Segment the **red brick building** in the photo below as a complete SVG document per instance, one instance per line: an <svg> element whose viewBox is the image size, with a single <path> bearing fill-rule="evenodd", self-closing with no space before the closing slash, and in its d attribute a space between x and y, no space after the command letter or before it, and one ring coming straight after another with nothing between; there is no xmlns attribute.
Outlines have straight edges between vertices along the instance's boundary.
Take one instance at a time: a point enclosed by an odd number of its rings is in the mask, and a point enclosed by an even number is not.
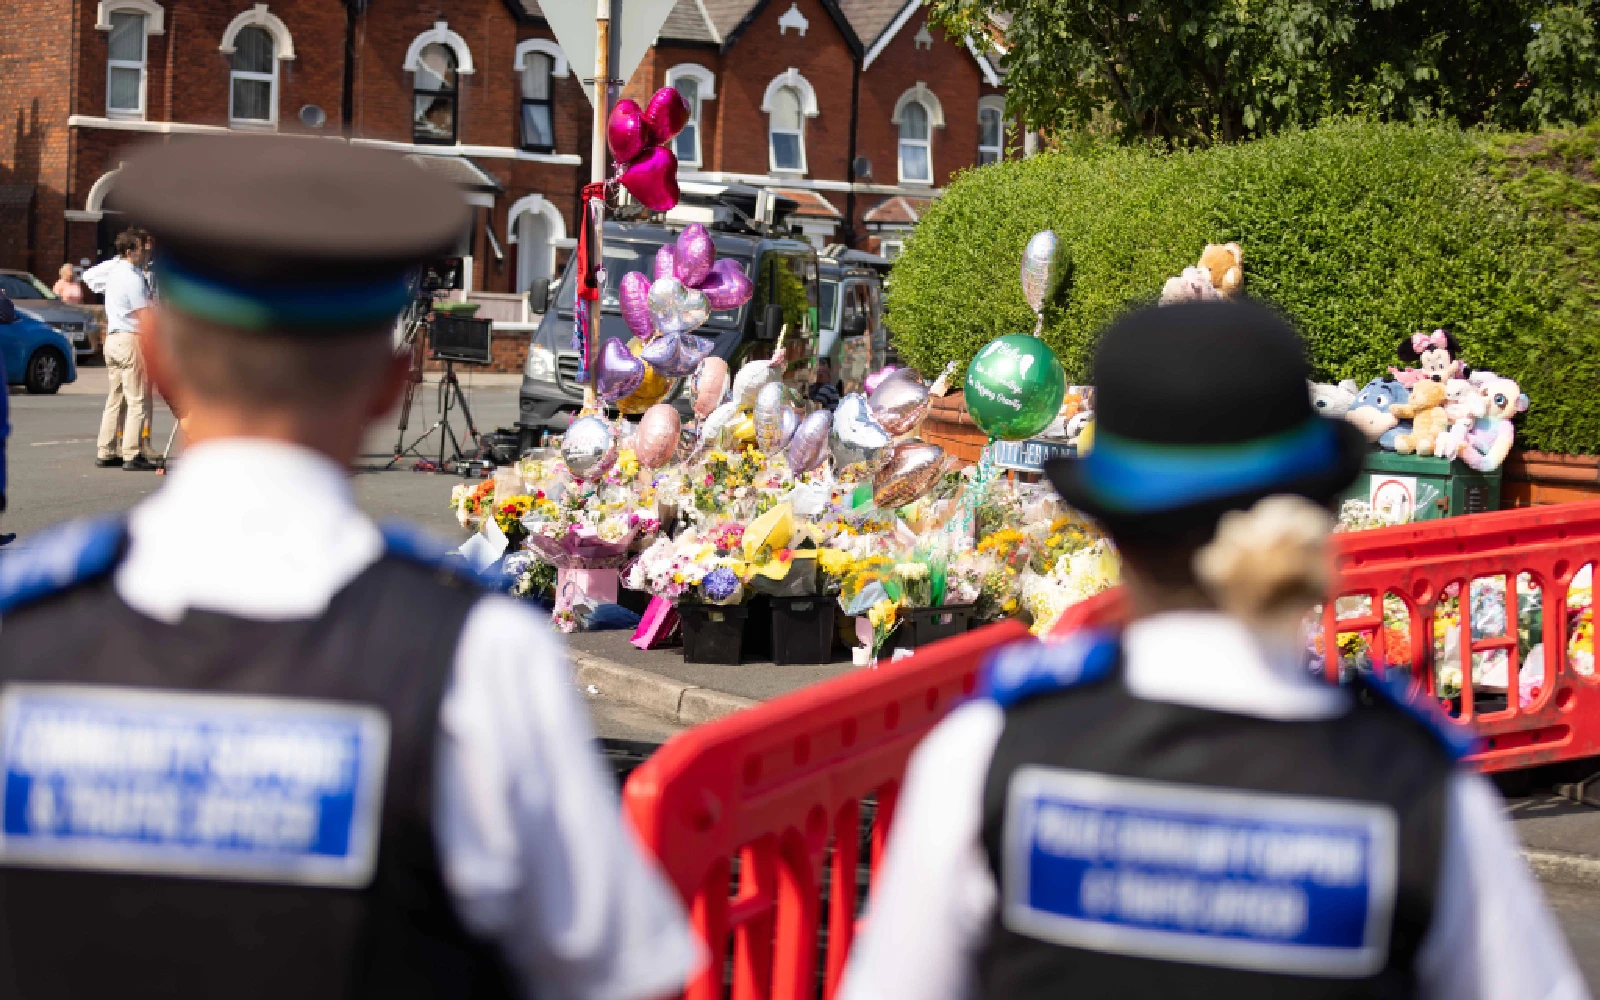
<svg viewBox="0 0 1600 1000"><path fill-rule="evenodd" d="M552 275L574 235L580 187L589 176L591 111L579 81L589 67L571 66L533 0L9 0L0 45L0 112L0 264L50 275L60 263L104 257L118 224L115 189L118 165L136 143L181 141L190 134L231 131L292 133L390 148L456 180L479 210L468 247L471 288L521 292L535 279ZM667 83L684 90L696 113L677 145L685 184L749 183L782 190L802 206L788 219L819 244L836 241L893 251L911 204L913 219L956 171L1001 155L1001 80L992 58L927 26L915 0L679 0L624 92L638 98Z"/></svg>

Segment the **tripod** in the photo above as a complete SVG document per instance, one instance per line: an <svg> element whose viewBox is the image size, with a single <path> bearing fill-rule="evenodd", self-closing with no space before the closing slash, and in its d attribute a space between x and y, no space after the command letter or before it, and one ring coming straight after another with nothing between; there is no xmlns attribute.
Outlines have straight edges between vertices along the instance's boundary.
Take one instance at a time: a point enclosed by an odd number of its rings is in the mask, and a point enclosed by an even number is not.
<svg viewBox="0 0 1600 1000"><path fill-rule="evenodd" d="M411 411L423 381L423 360L432 306L431 297L425 296L415 300L401 321L402 345L411 352L411 369L399 418L398 437L392 457L385 467L389 469L409 455L425 462L430 461L420 450L421 443L436 431L440 432L439 453L436 469L443 472L447 462L446 440L454 450L447 459L452 465L476 459L482 450L482 443L466 398L454 369L455 360L445 357L445 372L439 385L438 409L439 418L407 446L405 440ZM467 433L464 439L458 438L450 422L450 410L458 407L467 422ZM463 452L463 439L474 446L474 452Z"/></svg>

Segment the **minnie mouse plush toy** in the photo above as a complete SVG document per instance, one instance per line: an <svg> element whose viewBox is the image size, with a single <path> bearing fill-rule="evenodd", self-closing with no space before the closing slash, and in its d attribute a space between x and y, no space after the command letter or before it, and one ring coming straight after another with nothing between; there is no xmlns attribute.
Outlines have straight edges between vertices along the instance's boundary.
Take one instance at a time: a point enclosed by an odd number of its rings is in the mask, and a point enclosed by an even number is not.
<svg viewBox="0 0 1600 1000"><path fill-rule="evenodd" d="M1420 368L1408 369L1389 368L1394 377L1408 388L1423 380L1431 380L1443 383L1453 379L1467 378L1467 368L1459 358L1459 344L1447 328L1440 328L1430 333L1416 333L1401 342L1397 351L1399 359L1405 362L1420 363Z"/></svg>

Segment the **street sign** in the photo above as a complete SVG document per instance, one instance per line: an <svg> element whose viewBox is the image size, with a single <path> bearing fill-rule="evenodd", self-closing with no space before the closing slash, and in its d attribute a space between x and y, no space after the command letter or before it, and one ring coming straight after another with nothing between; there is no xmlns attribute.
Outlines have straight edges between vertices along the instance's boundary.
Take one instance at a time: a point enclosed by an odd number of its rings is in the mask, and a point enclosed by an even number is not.
<svg viewBox="0 0 1600 1000"><path fill-rule="evenodd" d="M997 467L1029 472L1040 472L1045 462L1058 458L1072 457L1076 456L1076 446L1062 441L1051 441L1039 439L1020 441L996 441L990 445L992 460Z"/></svg>
<svg viewBox="0 0 1600 1000"><path fill-rule="evenodd" d="M677 0L611 0L612 17L610 25L612 43L610 77L626 82L639 64ZM592 78L596 63L596 0L541 0L540 6L574 73L583 81ZM582 84L592 106L595 102L595 91L591 81Z"/></svg>

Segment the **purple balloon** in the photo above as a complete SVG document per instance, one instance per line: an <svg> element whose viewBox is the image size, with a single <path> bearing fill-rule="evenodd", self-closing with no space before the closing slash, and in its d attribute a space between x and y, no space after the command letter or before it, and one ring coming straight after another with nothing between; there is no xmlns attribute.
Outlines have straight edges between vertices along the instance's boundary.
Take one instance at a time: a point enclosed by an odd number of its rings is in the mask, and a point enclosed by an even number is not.
<svg viewBox="0 0 1600 1000"><path fill-rule="evenodd" d="M596 388L599 396L608 402L614 402L631 394L642 384L645 374L645 362L631 354L621 341L613 338L607 341L602 351L598 367Z"/></svg>
<svg viewBox="0 0 1600 1000"><path fill-rule="evenodd" d="M674 245L668 243L658 248L655 259L654 268L654 280L669 277L675 277L674 268Z"/></svg>
<svg viewBox="0 0 1600 1000"><path fill-rule="evenodd" d="M711 270L715 256L715 247L710 234L702 224L692 223L680 233L674 246L674 275L687 287L698 287Z"/></svg>
<svg viewBox="0 0 1600 1000"><path fill-rule="evenodd" d="M652 281L642 272L632 271L623 275L618 288L620 313L626 324L633 333L641 338L649 338L653 332L652 319L647 300Z"/></svg>
<svg viewBox="0 0 1600 1000"><path fill-rule="evenodd" d="M714 347L714 342L707 338L685 333L664 333L645 345L640 356L661 374L671 378L680 378L692 374L703 359L709 355Z"/></svg>
<svg viewBox="0 0 1600 1000"><path fill-rule="evenodd" d="M730 258L723 258L715 262L698 288L705 296L710 307L717 310L736 309L746 303L753 295L754 285L738 262Z"/></svg>
<svg viewBox="0 0 1600 1000"><path fill-rule="evenodd" d="M864 391L869 395L876 390L879 385L900 369L896 366L890 365L866 376L863 382Z"/></svg>
<svg viewBox="0 0 1600 1000"><path fill-rule="evenodd" d="M805 417L790 437L787 452L791 469L796 473L806 472L819 466L827 456L829 436L832 423L832 413L826 410L818 410Z"/></svg>

